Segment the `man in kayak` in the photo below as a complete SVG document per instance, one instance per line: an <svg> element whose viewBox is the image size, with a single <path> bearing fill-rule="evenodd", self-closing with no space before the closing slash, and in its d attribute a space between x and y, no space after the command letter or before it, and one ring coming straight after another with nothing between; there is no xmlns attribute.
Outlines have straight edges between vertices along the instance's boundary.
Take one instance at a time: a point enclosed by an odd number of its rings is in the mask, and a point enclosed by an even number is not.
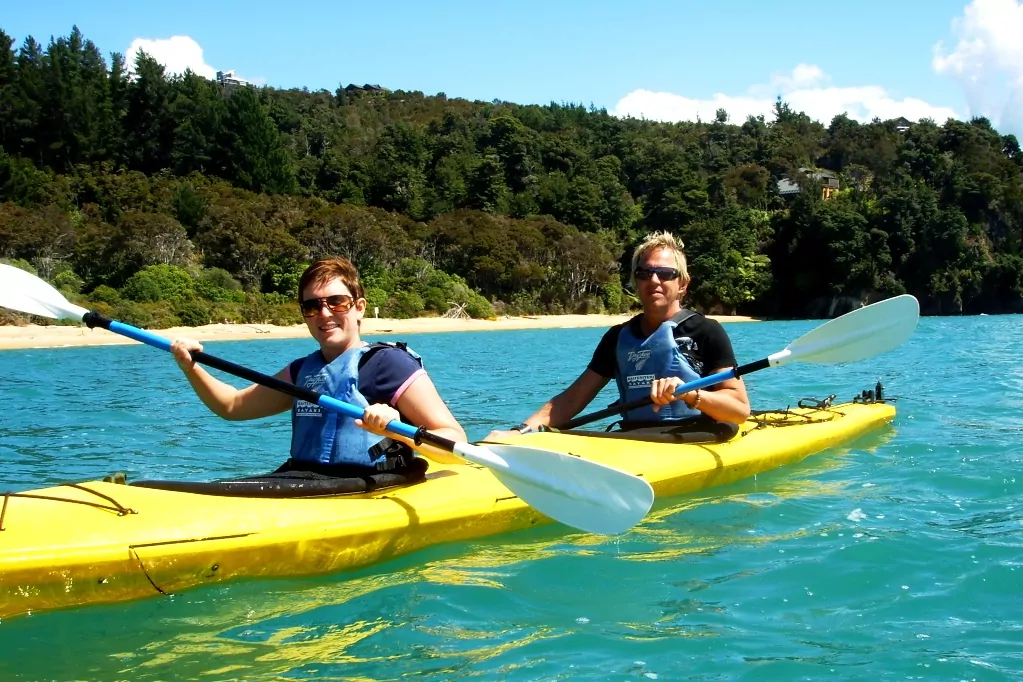
<svg viewBox="0 0 1023 682"><path fill-rule="evenodd" d="M522 433L566 422L585 408L612 378L617 382L621 404L649 396L654 404L629 411L624 417L623 427L699 418L739 425L749 417L750 405L742 378L729 379L709 389L692 391L676 395L674 390L681 384L734 367L736 363L730 339L719 322L682 307L681 302L690 281L682 243L668 231L651 235L637 247L632 262L632 284L643 307L643 312L625 323L612 327L601 339L586 370L566 389L554 397L512 430ZM509 432L493 431L487 439L508 436Z"/></svg>
<svg viewBox="0 0 1023 682"><path fill-rule="evenodd" d="M364 418L354 420L256 383L240 390L217 379L192 360L189 351L202 351L202 345L191 339L176 339L170 347L176 361L201 401L216 415L229 420L258 419L290 410L292 415L291 457L279 471L301 470L340 476L354 476L374 472L402 472L412 465L411 439L387 434L384 427L393 420L400 420L454 441L467 441L464 430L450 412L423 367L419 356L403 344L366 343L360 339L360 324L367 305L355 266L344 258L324 258L313 263L304 272L299 281L299 305L309 331L320 347L314 353L289 363L274 376L279 379L363 408ZM454 455L431 449L426 454L437 461L460 462ZM420 475L426 469L420 464L416 469Z"/></svg>

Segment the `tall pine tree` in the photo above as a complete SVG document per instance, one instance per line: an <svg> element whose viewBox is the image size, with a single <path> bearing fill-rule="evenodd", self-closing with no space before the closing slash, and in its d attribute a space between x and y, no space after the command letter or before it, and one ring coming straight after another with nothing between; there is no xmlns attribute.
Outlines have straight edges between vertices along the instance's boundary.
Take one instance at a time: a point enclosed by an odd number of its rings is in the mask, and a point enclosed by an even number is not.
<svg viewBox="0 0 1023 682"><path fill-rule="evenodd" d="M12 48L13 38L0 29L0 148L10 153L16 152L15 145L15 110L17 106L17 85L15 61L15 54Z"/></svg>
<svg viewBox="0 0 1023 682"><path fill-rule="evenodd" d="M17 102L15 110L14 125L18 153L41 165L44 163L43 152L39 137L40 117L42 109L45 86L43 80L43 55L39 45L32 37L28 37L19 51L16 63L16 72L18 85Z"/></svg>
<svg viewBox="0 0 1023 682"><path fill-rule="evenodd" d="M170 166L175 124L170 112L172 95L171 86L166 77L164 67L154 59L140 50L135 61L134 80L128 83L124 124L127 148L128 166L148 174L153 174Z"/></svg>
<svg viewBox="0 0 1023 682"><path fill-rule="evenodd" d="M127 162L126 153L125 119L128 105L128 82L123 55L115 52L111 54L111 62L107 80L107 87L109 107L109 127L107 132L105 145L107 152L106 159L116 166L122 166Z"/></svg>
<svg viewBox="0 0 1023 682"><path fill-rule="evenodd" d="M228 100L226 124L223 128L221 152L224 156L229 179L252 191L273 194L293 193L297 187L295 173L290 159L282 144L279 131L263 107L254 88L250 87L239 87L233 89Z"/></svg>
<svg viewBox="0 0 1023 682"><path fill-rule="evenodd" d="M177 91L172 109L177 126L175 130L172 160L174 171L180 175L187 175L192 172L224 174L225 168L215 163L213 158L217 156L216 137L226 113L226 107L218 86L188 69L176 87Z"/></svg>

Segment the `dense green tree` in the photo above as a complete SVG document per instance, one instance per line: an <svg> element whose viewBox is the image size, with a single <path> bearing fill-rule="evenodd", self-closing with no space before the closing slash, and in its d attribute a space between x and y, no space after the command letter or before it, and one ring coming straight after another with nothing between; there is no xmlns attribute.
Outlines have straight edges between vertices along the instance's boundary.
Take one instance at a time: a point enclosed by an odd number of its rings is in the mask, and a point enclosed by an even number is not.
<svg viewBox="0 0 1023 682"><path fill-rule="evenodd" d="M234 90L228 99L225 124L221 129L223 142L222 151L228 176L240 186L253 191L273 194L293 192L296 188L296 181L292 164L282 145L279 132L263 107L254 89L250 87L242 87Z"/></svg>
<svg viewBox="0 0 1023 682"><path fill-rule="evenodd" d="M226 105L216 85L188 70L178 85L173 104L174 119L179 122L175 128L171 160L175 172L180 175L208 172L223 174L227 171L224 157L217 145L217 136L224 124Z"/></svg>
<svg viewBox="0 0 1023 682"><path fill-rule="evenodd" d="M501 213L507 210L509 191L504 178L504 170L498 156L492 153L488 153L477 161L470 172L465 206L493 213Z"/></svg>
<svg viewBox="0 0 1023 682"><path fill-rule="evenodd" d="M147 174L155 173L170 166L173 149L175 126L171 108L172 88L166 77L164 67L152 57L139 50L134 66L134 78L129 83L125 100L126 107L124 116L125 140L127 147L128 166Z"/></svg>
<svg viewBox="0 0 1023 682"><path fill-rule="evenodd" d="M323 208L312 214L305 225L298 234L298 239L308 251L311 258L318 258L331 255L343 256L355 264L360 270L374 268L390 268L402 259L413 254L414 246L408 232L408 219L404 219L399 215L379 209L345 205L337 205Z"/></svg>
<svg viewBox="0 0 1023 682"><path fill-rule="evenodd" d="M422 218L426 209L425 196L426 180L425 169L429 156L427 145L424 136L416 127L406 124L389 125L378 139L374 156L372 196L375 204L389 210L406 214L414 218Z"/></svg>
<svg viewBox="0 0 1023 682"><path fill-rule="evenodd" d="M304 254L300 245L294 237L279 228L267 225L251 210L235 202L225 201L211 207L201 225L196 245L203 250L205 265L223 268L239 279L248 290L257 289L269 264L276 259L289 257L295 260L303 258Z"/></svg>
<svg viewBox="0 0 1023 682"><path fill-rule="evenodd" d="M120 215L117 225L121 234L117 242L117 248L123 258L129 261L132 270L151 265L171 265L184 268L192 264L193 247L183 226L169 215L128 211Z"/></svg>
<svg viewBox="0 0 1023 682"><path fill-rule="evenodd" d="M39 138L39 128L42 115L45 91L42 48L30 35L24 42L18 53L15 70L18 87L16 105L13 112L13 121L11 127L14 131L13 147L6 148L9 153L21 155L41 165L46 165L50 159L44 153L44 141Z"/></svg>
<svg viewBox="0 0 1023 682"><path fill-rule="evenodd" d="M572 103L524 106L347 86L333 91L223 86L192 73L170 76L150 55L137 54L129 74L121 54L104 55L76 28L43 46L29 36L16 50L9 35L0 30L0 256L28 264L81 295L148 325L200 319L294 319L292 292L296 270L318 255L345 254L363 270L372 300L385 311L438 313L454 300L484 316L504 307L513 312L619 309L629 305L626 264L634 246L651 230L670 230L685 240L694 279L686 302L702 310L791 316L836 314L846 307L905 291L918 296L926 313L1002 312L1023 310L1023 155L1016 137L997 132L987 119L859 122L843 114L822 125L779 98L771 114L733 122L723 109L707 122L666 123L611 116L607 111ZM246 290L200 283L190 301L134 301L107 294L154 264L179 267L189 273L224 272ZM840 190L826 190L821 170L836 174ZM798 183L798 193L778 194L783 178Z"/></svg>
<svg viewBox="0 0 1023 682"><path fill-rule="evenodd" d="M126 163L127 157L125 119L128 107L129 82L123 56L114 52L111 56L111 64L107 81L109 121L110 128L106 135L106 161L119 165Z"/></svg>
<svg viewBox="0 0 1023 682"><path fill-rule="evenodd" d="M514 193L525 191L533 181L535 169L538 165L537 153L536 134L517 119L508 115L497 115L488 121L486 134L483 139L484 147L494 149L504 169L505 184Z"/></svg>
<svg viewBox="0 0 1023 682"><path fill-rule="evenodd" d="M17 148L15 117L15 112L18 107L18 88L15 53L12 48L13 40L6 32L0 29L0 150L13 149Z"/></svg>
<svg viewBox="0 0 1023 682"><path fill-rule="evenodd" d="M195 281L187 271L175 266L165 264L147 266L131 276L124 285L123 292L124 297L137 302L151 302L184 300L194 296L195 286Z"/></svg>

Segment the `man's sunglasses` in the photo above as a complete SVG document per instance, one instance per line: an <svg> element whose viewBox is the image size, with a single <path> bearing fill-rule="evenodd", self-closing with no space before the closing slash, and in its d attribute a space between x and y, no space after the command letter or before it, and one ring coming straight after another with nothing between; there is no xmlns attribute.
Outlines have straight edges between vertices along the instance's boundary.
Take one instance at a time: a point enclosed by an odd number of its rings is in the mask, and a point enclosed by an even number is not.
<svg viewBox="0 0 1023 682"><path fill-rule="evenodd" d="M343 314L350 310L354 302L352 297L347 295L333 295L328 297L314 298L301 301L300 306L303 317L312 317L319 313L325 304L331 312Z"/></svg>
<svg viewBox="0 0 1023 682"><path fill-rule="evenodd" d="M649 280L656 274L661 282L676 280L681 274L678 269L665 267L637 267L634 272L635 279L644 281Z"/></svg>

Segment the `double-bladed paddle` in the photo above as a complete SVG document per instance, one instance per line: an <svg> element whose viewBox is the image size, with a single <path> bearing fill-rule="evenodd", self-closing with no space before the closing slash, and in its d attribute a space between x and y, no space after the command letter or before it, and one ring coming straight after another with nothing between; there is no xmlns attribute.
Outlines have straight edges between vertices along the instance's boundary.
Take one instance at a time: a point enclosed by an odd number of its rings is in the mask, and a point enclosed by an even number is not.
<svg viewBox="0 0 1023 682"><path fill-rule="evenodd" d="M782 350L760 360L727 370L680 385L675 391L676 395L707 387L769 367L778 367L794 362L806 362L818 364L836 364L854 362L879 355L900 346L911 336L919 320L919 303L913 295L904 294L865 306L829 321L802 336ZM613 406L569 420L550 428L558 430L572 429L614 415L651 404L653 400L648 396L628 403Z"/></svg>
<svg viewBox="0 0 1023 682"><path fill-rule="evenodd" d="M414 440L417 444L440 449L487 468L513 493L530 506L554 520L590 533L610 535L623 532L642 520L651 507L654 499L653 489L647 481L626 472L599 463L562 453L523 446L491 444L486 447L453 441L395 420L386 425L388 431ZM80 320L91 328L99 327L169 352L171 343L168 339L124 323L108 319L67 301L63 295L43 280L13 266L0 264L0 306L43 317ZM191 352L195 361L356 419L364 416L361 408L283 381L203 352Z"/></svg>

